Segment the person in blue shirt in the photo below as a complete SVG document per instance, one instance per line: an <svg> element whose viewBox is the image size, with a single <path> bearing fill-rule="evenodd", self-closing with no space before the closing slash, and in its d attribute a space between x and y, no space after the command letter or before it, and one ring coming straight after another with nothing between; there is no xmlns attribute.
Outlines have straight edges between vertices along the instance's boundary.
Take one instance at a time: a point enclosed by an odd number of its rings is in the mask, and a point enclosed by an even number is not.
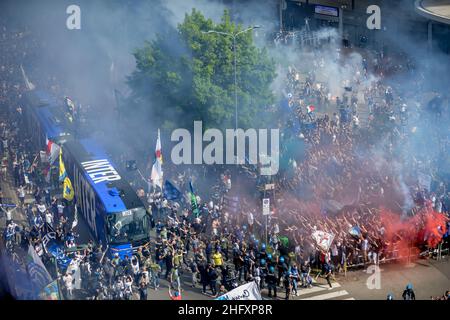
<svg viewBox="0 0 450 320"><path fill-rule="evenodd" d="M289 271L291 280L292 282L292 293L297 296L298 294L297 288L298 289L299 272L296 264L294 263L291 267Z"/></svg>

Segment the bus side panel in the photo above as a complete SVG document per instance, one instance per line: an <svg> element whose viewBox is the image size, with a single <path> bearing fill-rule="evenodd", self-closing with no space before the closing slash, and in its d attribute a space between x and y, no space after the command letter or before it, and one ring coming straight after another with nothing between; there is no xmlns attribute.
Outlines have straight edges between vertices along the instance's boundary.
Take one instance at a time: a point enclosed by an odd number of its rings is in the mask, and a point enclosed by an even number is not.
<svg viewBox="0 0 450 320"><path fill-rule="evenodd" d="M104 250L107 243L108 243L107 238L105 222L105 219L107 214L104 207L98 197L95 197L96 202L95 205L95 211L97 212L96 219L96 223L98 235L98 239L101 240L103 247Z"/></svg>

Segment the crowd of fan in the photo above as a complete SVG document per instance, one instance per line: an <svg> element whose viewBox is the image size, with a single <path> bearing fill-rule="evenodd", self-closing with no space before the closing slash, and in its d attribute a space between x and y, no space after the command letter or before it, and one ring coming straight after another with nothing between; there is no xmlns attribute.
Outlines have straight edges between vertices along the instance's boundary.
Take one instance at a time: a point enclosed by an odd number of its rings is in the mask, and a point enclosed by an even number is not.
<svg viewBox="0 0 450 320"><path fill-rule="evenodd" d="M323 275L330 287L334 272L345 271L347 266L360 263L377 263L396 248L385 236L386 226L380 215L380 206L395 203L393 199L402 199L397 193L405 184L394 163L403 162L408 173L417 171L422 163L433 163L434 159L407 159L402 150L411 134L404 130L408 115L415 116L416 110L406 110L401 94L385 84L383 77L363 87L365 106L369 111L368 124L363 126L359 119L358 84L365 83L369 73L369 64L364 60L361 66L356 66L350 95L344 91L341 97L332 97L324 84L315 80L315 74L311 72L303 83L294 68L287 79L288 101L293 137L302 140L308 146L305 158L284 171L275 182L277 190L281 190L274 199L274 213L270 217L267 244L260 235L265 234L265 223L258 213L260 199L243 195L240 211L231 213L223 203L223 196L233 191L230 174L224 172L217 181L219 196L210 201L199 199L199 214L195 217L188 202L167 201L159 194L139 190L138 194L147 200L155 220L156 237L150 246L141 248L131 257L107 256L104 248L90 241L85 249L69 253L73 261L60 277L67 298L120 299L148 298L148 289L159 290L161 280L167 281L171 299L181 299L184 285L200 286L202 293L215 297L222 294L244 282L256 281L260 289L268 289L269 297L277 297L280 286L284 288L286 299L298 294L300 287L310 287L314 278ZM39 165L39 154L22 130L22 114L20 98L25 89L20 63L36 42L29 39L26 33L10 32L3 27L1 53L2 58L0 104L7 120L1 124L2 150L2 177L6 180L10 172L19 199L18 208L28 220L21 227L15 224L13 211L4 208L8 222L6 238L26 250L31 243L44 262L48 263L42 238L49 228L55 229L58 238L69 249L76 246L77 238L69 222L69 205L52 195L53 187ZM450 207L447 182L439 182L432 192L413 184L405 193L413 195L413 204L407 213L412 215L427 207L448 215ZM328 232L336 236L329 250L320 249L310 235L317 230ZM345 204L344 208L333 209L335 214L322 215L322 199L333 199ZM335 106L339 112L318 117L312 109L306 109L313 104L324 111ZM305 200L293 193L300 185L309 186L310 199ZM448 137L432 136L444 150L448 150ZM56 78L49 76L50 82L42 85L57 94L59 90L52 82ZM357 225L361 231L359 236L350 235L348 229ZM380 150L372 147L382 139L389 142ZM373 68L382 73L381 61ZM320 55L314 63L321 64ZM177 172L166 172L174 177ZM316 277L311 273L318 268ZM404 241L399 235L396 241ZM408 211L400 205L400 210Z"/></svg>

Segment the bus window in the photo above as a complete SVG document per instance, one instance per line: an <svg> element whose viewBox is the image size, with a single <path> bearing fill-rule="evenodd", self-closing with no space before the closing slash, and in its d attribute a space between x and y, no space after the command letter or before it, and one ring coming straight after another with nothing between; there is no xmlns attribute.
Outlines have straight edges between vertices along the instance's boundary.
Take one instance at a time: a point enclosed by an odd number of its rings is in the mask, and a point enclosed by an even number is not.
<svg viewBox="0 0 450 320"><path fill-rule="evenodd" d="M150 230L150 217L144 207L141 207L117 213L111 214L106 217L106 222L108 235L111 244L122 244L138 242L148 238Z"/></svg>

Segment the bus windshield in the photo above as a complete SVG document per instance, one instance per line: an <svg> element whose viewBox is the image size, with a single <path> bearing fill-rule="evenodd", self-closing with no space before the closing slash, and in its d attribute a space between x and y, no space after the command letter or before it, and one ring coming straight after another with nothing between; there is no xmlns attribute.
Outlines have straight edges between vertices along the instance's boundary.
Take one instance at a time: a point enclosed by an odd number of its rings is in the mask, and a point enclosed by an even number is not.
<svg viewBox="0 0 450 320"><path fill-rule="evenodd" d="M150 229L151 227L150 218L145 208L141 207L113 214L107 217L107 226L109 238L111 244L120 244L131 243L142 240L149 236Z"/></svg>

